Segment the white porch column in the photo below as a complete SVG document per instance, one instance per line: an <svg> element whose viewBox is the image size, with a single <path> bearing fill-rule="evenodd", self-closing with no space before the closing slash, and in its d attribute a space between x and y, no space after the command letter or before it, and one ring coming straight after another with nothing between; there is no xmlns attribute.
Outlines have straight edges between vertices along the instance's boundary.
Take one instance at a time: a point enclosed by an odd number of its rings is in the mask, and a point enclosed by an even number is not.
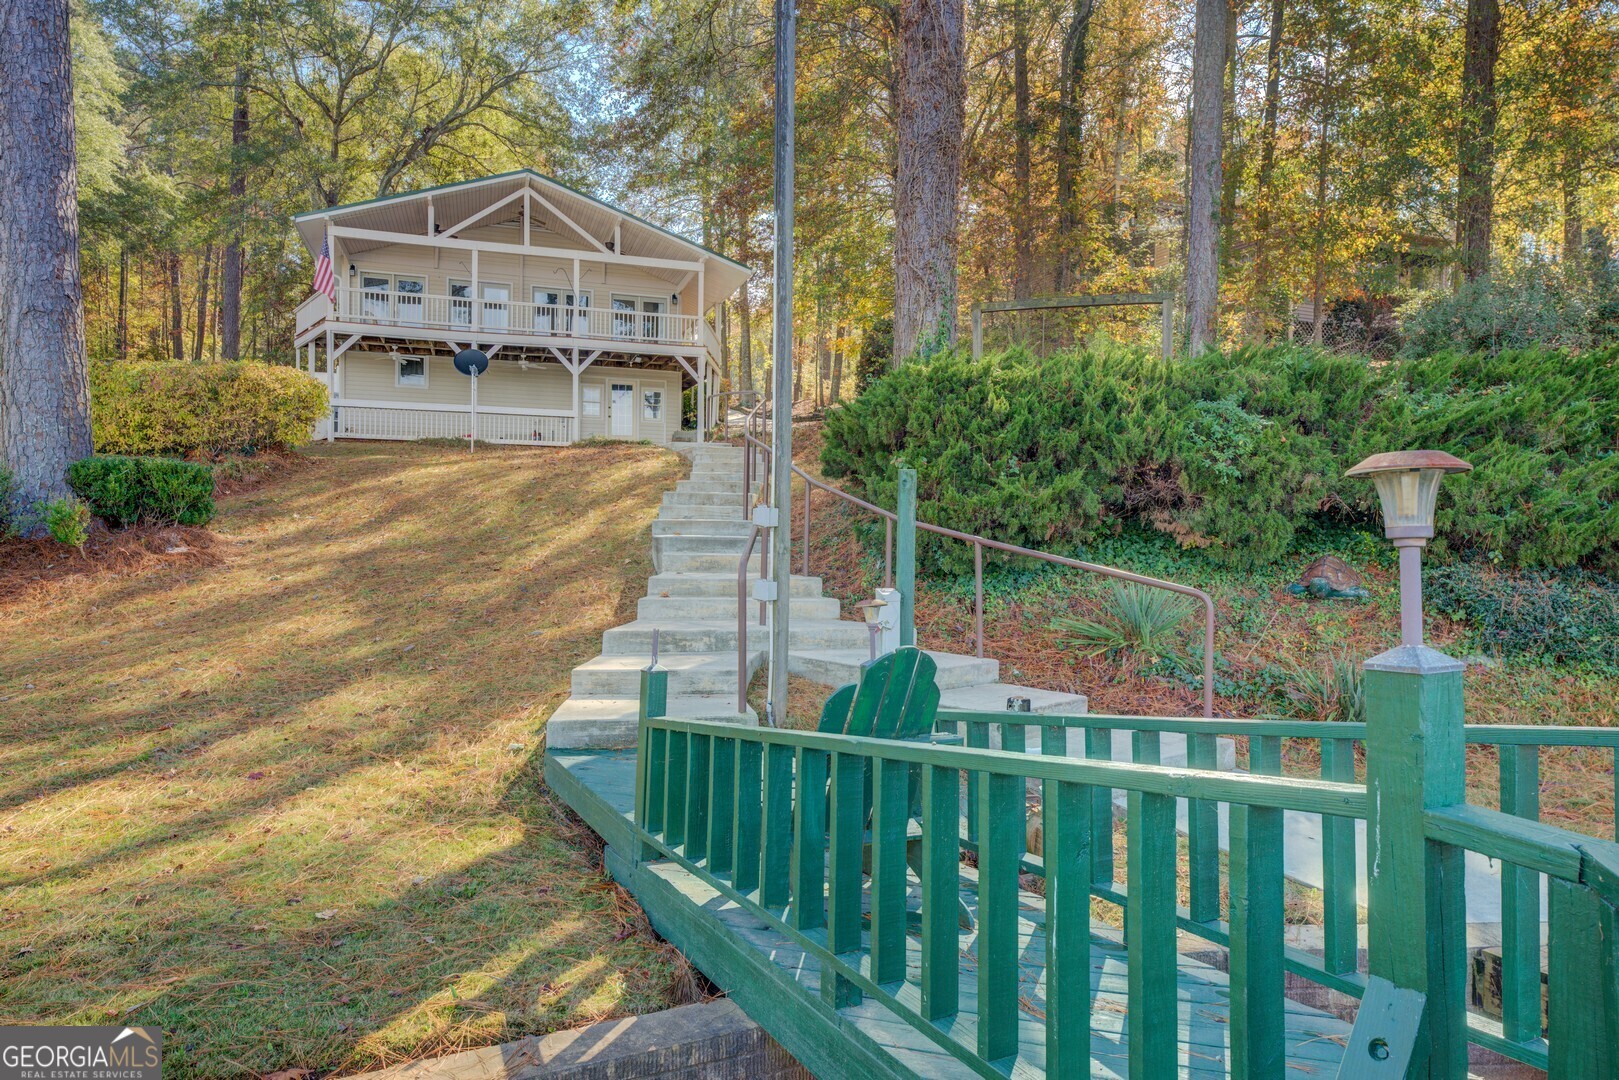
<svg viewBox="0 0 1619 1080"><path fill-rule="evenodd" d="M699 356L698 373L699 377L695 388L696 402L697 443L701 444L706 441L706 408L708 361L706 351Z"/></svg>
<svg viewBox="0 0 1619 1080"><path fill-rule="evenodd" d="M327 382L329 393L329 401L332 411L332 417L329 421L328 428L328 443L335 441L336 418L337 414L336 410L339 393L339 387L336 375L336 361L334 357L334 339L332 331L329 327L326 332Z"/></svg>
<svg viewBox="0 0 1619 1080"><path fill-rule="evenodd" d="M589 318L584 313L582 299L580 273L580 260L576 256L572 261L572 284L573 306L574 310L571 322L574 335L581 335L588 334L588 325L580 320ZM577 350L575 350L575 360L577 363Z"/></svg>
<svg viewBox="0 0 1619 1080"><path fill-rule="evenodd" d="M476 332L481 326L481 292L479 280L479 253L477 247L471 250L470 262L471 284L470 288L471 298L471 329Z"/></svg>
<svg viewBox="0 0 1619 1080"><path fill-rule="evenodd" d="M577 442L582 436L582 410L581 406L580 369L578 361L578 348L573 348L572 353L572 363L566 365L571 374L572 386L572 400L573 420L572 437L569 442Z"/></svg>

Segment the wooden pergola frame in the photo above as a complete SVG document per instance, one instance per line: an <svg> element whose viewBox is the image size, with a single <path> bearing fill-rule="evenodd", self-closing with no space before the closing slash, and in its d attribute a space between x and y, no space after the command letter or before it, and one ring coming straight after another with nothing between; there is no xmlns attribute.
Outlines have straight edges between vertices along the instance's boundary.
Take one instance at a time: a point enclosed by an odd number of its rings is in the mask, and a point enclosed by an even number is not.
<svg viewBox="0 0 1619 1080"><path fill-rule="evenodd" d="M983 332L982 315L987 312L1007 312L1116 306L1139 306L1158 305L1161 309L1161 347L1164 360L1172 359L1174 353L1173 296L1165 294L1099 294L1086 296L1045 297L974 304L971 309L972 341L973 358L981 359L983 348Z"/></svg>

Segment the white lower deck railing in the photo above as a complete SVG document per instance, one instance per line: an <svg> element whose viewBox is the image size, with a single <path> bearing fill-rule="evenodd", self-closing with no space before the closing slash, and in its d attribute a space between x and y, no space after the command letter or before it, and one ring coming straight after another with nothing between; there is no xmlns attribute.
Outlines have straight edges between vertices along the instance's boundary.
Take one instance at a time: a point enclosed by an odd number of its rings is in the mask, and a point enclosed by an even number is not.
<svg viewBox="0 0 1619 1080"><path fill-rule="evenodd" d="M473 415L469 405L424 404L409 405L381 402L351 402L340 399L334 403L335 437L386 440L412 440L430 438L467 439L473 432ZM482 442L534 445L565 445L575 440L574 419L570 412L489 406L478 406L476 417L476 437ZM324 425L317 425L316 439L326 436Z"/></svg>

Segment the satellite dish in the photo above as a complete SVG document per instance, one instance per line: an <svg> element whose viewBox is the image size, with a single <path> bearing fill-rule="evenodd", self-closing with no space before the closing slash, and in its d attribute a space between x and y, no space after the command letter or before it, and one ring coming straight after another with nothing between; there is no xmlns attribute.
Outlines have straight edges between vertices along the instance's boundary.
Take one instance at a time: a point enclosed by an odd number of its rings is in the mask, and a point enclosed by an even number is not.
<svg viewBox="0 0 1619 1080"><path fill-rule="evenodd" d="M489 358L487 354L474 348L470 348L458 352L453 359L453 363L456 369L464 375L475 376L482 374L489 366Z"/></svg>

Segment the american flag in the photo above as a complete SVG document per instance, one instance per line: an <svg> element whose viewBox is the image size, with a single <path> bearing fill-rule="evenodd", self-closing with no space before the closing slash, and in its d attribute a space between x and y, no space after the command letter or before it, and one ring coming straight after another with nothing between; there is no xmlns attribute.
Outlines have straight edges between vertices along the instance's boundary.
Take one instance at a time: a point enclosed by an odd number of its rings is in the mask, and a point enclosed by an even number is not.
<svg viewBox="0 0 1619 1080"><path fill-rule="evenodd" d="M315 261L313 286L316 291L324 294L335 303L335 290L332 266L330 256L328 241L324 239Z"/></svg>

